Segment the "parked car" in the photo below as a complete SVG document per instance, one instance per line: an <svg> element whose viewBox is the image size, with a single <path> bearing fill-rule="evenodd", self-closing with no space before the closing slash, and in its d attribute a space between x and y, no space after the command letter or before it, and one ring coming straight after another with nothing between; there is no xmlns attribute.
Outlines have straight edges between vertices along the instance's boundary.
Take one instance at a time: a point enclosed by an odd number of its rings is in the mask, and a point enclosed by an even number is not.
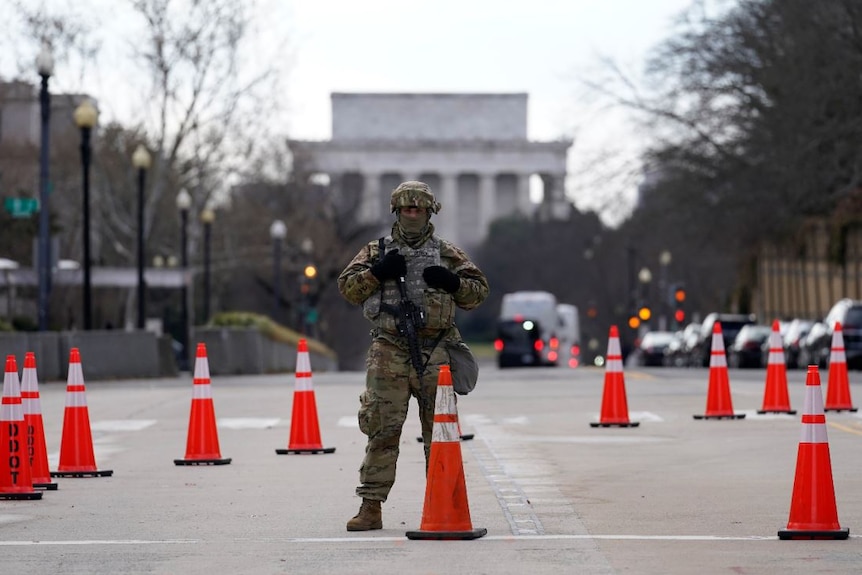
<svg viewBox="0 0 862 575"><path fill-rule="evenodd" d="M783 338L783 343L786 367L791 368L796 368L800 366L798 362L802 343L810 331L815 322L810 320L800 319L796 318L791 321Z"/></svg>
<svg viewBox="0 0 862 575"><path fill-rule="evenodd" d="M836 323L840 322L842 327L845 355L848 369L862 369L862 300L854 300L845 298L835 303L828 313L823 322L826 328L824 332L819 334L815 339L810 339L809 343L812 357L818 358L818 365L823 368L827 368L830 360L833 333Z"/></svg>
<svg viewBox="0 0 862 575"><path fill-rule="evenodd" d="M642 338L638 347L638 364L645 366L660 366L664 365L665 351L674 339L674 333L669 331L648 331Z"/></svg>
<svg viewBox="0 0 862 575"><path fill-rule="evenodd" d="M709 313L702 323L697 342L692 349L691 358L691 365L697 366L708 367L712 348L712 334L716 321L720 322L725 350L727 352L741 329L745 325L757 323L755 315L716 313Z"/></svg>
<svg viewBox="0 0 862 575"><path fill-rule="evenodd" d="M764 345L768 340L771 333L771 326L758 324L747 324L742 326L727 353L729 366L739 368L760 368L765 364L764 351Z"/></svg>
<svg viewBox="0 0 862 575"><path fill-rule="evenodd" d="M665 352L665 365L677 367L686 367L690 365L690 359L691 351L696 344L698 339L701 326L700 323L693 322L686 325L684 329L675 332L676 337Z"/></svg>
<svg viewBox="0 0 862 575"><path fill-rule="evenodd" d="M799 347L799 354L797 360L797 367L804 369L810 365L816 365L825 369L828 358L822 356L824 351L820 346L819 342L827 331L827 327L825 323L821 322L815 322L810 329L808 334L802 340Z"/></svg>

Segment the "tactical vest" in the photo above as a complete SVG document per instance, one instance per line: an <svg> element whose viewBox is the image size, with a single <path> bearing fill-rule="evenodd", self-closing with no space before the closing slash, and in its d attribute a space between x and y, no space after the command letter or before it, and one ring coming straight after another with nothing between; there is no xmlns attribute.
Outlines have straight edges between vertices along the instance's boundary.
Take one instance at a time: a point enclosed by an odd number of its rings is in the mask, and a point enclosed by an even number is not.
<svg viewBox="0 0 862 575"><path fill-rule="evenodd" d="M407 274L405 278L408 298L424 311L426 320L422 330L432 330L449 329L454 325L455 305L452 295L442 290L431 288L426 284L422 276L423 270L427 267L441 264L440 251L442 242L433 236L418 248L398 244L399 253L405 256L407 264ZM382 295L377 293L370 296L363 302L363 315L383 331L398 334L396 319L391 313L381 312L380 302L396 308L401 298L396 280L387 280L382 287ZM377 255L381 259L393 242L391 235L384 238L384 252Z"/></svg>

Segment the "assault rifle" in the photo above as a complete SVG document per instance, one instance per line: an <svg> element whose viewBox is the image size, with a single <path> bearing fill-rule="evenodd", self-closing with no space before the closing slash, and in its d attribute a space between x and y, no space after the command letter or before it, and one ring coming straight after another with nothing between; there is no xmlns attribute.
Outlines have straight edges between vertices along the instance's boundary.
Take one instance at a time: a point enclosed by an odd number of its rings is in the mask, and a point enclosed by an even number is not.
<svg viewBox="0 0 862 575"><path fill-rule="evenodd" d="M396 324L400 334L406 339L411 362L419 378L423 376L425 369L425 365L423 361L419 339L419 331L425 324L425 316L423 310L408 298L405 277L401 276L397 279L401 299L397 307L387 306L384 310L395 316Z"/></svg>

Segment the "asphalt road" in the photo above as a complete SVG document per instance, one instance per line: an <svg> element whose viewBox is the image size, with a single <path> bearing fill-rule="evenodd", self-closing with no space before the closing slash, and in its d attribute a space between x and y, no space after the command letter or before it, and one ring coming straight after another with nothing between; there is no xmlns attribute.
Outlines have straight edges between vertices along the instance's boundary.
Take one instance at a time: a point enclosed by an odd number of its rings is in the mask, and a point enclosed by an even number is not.
<svg viewBox="0 0 862 575"><path fill-rule="evenodd" d="M862 559L862 418L852 413L826 414L831 462L840 523L851 530L847 541L779 541L776 531L787 526L801 426L800 415L757 415L764 393L764 370L730 370L734 409L747 415L744 420L693 420L705 411L708 369L625 369L629 416L641 425L631 428L592 428L601 407L604 372L599 368L499 370L487 364L474 393L458 401L462 431L476 437L460 443L473 527L488 529L487 536L471 541L410 541L404 533L420 528L425 487L422 450L413 406L403 433L397 483L383 509L384 530L349 534L344 526L361 501L353 494L365 445L355 416L363 373L314 373L313 380L323 446L337 448L333 454L275 455L289 443L294 375L214 378L212 388L222 457L233 459L229 466L174 466L185 453L191 397L190 375L175 379L87 383L87 398L98 468L114 470L110 478L56 478L59 488L34 501L0 501L0 564L3 574L352 574L694 574L765 574L860 573ZM39 386L50 465L56 469L64 413L65 384L52 383ZM804 395L804 372L789 373L791 405L801 413ZM860 398L859 372L851 372L851 394Z"/></svg>

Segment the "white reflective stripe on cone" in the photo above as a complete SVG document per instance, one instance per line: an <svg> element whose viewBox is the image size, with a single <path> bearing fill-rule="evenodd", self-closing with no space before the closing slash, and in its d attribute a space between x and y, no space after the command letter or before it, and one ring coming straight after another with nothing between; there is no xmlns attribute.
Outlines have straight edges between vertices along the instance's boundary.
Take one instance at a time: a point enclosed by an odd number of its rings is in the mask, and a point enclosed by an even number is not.
<svg viewBox="0 0 862 575"><path fill-rule="evenodd" d="M621 356L621 347L620 342L618 337L611 337L609 341L607 353L608 357L615 356Z"/></svg>
<svg viewBox="0 0 862 575"><path fill-rule="evenodd" d="M65 407L87 407L86 395L85 391L67 391L66 396Z"/></svg>
<svg viewBox="0 0 862 575"><path fill-rule="evenodd" d="M310 373L297 373L295 380L295 391L312 391L313 385L312 379Z"/></svg>
<svg viewBox="0 0 862 575"><path fill-rule="evenodd" d="M41 413L40 401L38 397L32 398L24 398L22 395L22 400L23 410L25 415L40 415Z"/></svg>
<svg viewBox="0 0 862 575"><path fill-rule="evenodd" d="M780 349L775 350L771 349L769 353L768 360L768 365L782 365L785 363L784 358L783 351Z"/></svg>
<svg viewBox="0 0 862 575"><path fill-rule="evenodd" d="M296 372L311 372L310 358L308 352L299 352L297 355L297 359Z"/></svg>
<svg viewBox="0 0 862 575"><path fill-rule="evenodd" d="M205 380L201 382L195 381L193 385L193 399L207 399L212 398L212 389L209 381Z"/></svg>
<svg viewBox="0 0 862 575"><path fill-rule="evenodd" d="M828 443L823 398L820 385L806 385L806 391L802 419L803 426L801 432L800 442L805 443Z"/></svg>
<svg viewBox="0 0 862 575"><path fill-rule="evenodd" d="M3 403L0 407L0 421L7 422L24 421L22 407L20 403Z"/></svg>
<svg viewBox="0 0 862 575"><path fill-rule="evenodd" d="M838 348L835 347L831 348L830 361L832 363L846 363L846 356L845 349L842 347Z"/></svg>
<svg viewBox="0 0 862 575"><path fill-rule="evenodd" d="M460 442L460 434L457 421L454 422L435 422L432 431L432 442Z"/></svg>
<svg viewBox="0 0 862 575"><path fill-rule="evenodd" d="M717 368L727 367L727 361L725 353L723 349L717 350L713 349L711 352L710 361L710 368L716 367Z"/></svg>
<svg viewBox="0 0 862 575"><path fill-rule="evenodd" d="M69 371L67 379L67 385L84 385L83 374L81 364L78 362L74 362L69 364Z"/></svg>
<svg viewBox="0 0 862 575"><path fill-rule="evenodd" d="M195 366L194 379L209 379L210 375L208 365L208 359L205 357L197 357L195 362Z"/></svg>

